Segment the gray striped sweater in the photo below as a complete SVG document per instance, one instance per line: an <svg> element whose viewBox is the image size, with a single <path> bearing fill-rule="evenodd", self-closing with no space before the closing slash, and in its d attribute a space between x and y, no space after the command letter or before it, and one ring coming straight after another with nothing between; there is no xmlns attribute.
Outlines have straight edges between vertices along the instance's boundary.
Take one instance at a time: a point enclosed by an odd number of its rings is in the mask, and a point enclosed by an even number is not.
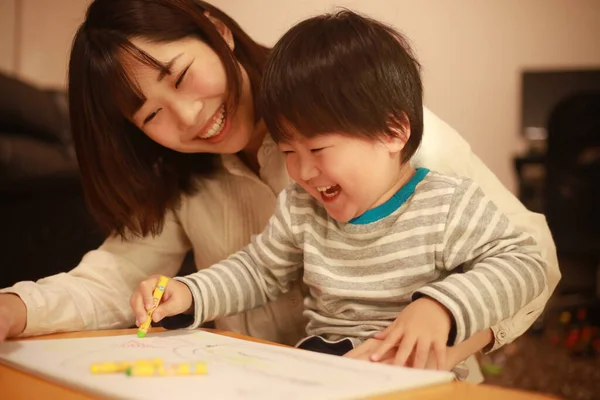
<svg viewBox="0 0 600 400"><path fill-rule="evenodd" d="M179 279L191 289L195 305L195 328L205 321L257 307L285 292L293 281L303 279L308 289L304 302L305 315L308 319L307 335L320 335L330 340L348 337L358 341L365 339L388 326L415 297L424 295L435 298L453 314L455 335L450 344L457 344L482 329L488 328L513 314L541 293L545 285L546 267L533 238L526 233L516 230L477 185L470 180L446 176L425 170L417 184L406 184L395 196L396 204L386 215L367 223L341 223L329 217L323 207L297 184L292 184L279 195L276 209L265 230L254 237L247 247L212 267Z"/></svg>

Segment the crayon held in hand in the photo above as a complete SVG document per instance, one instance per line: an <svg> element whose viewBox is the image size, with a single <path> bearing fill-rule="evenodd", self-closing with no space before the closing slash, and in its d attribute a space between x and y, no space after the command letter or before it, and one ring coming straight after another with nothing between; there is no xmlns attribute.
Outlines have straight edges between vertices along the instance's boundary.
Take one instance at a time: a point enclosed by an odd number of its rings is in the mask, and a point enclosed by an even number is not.
<svg viewBox="0 0 600 400"><path fill-rule="evenodd" d="M168 282L169 278L164 276L160 276L156 287L153 293L153 305L147 312L146 320L141 324L138 330L137 336L140 338L144 338L148 330L152 321L152 315L154 311L158 305L164 293L165 288Z"/></svg>

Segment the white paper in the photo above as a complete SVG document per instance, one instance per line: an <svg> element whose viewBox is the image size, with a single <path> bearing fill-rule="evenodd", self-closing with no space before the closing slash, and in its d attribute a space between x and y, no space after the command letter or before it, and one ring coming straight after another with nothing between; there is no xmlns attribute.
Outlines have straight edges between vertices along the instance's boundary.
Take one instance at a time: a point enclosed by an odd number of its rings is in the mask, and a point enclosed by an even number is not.
<svg viewBox="0 0 600 400"><path fill-rule="evenodd" d="M195 398L291 400L298 399L353 399L451 381L453 377L452 373L410 369L354 360L296 349L257 343L201 331L169 331L149 334L141 339L134 335L70 339L11 341L0 344L0 361L79 389L110 398L150 400L191 399ZM196 376L158 377L129 377L124 374L94 375L90 371L91 364L101 362L131 361L160 358L166 363L202 361L207 364L207 374Z"/></svg>

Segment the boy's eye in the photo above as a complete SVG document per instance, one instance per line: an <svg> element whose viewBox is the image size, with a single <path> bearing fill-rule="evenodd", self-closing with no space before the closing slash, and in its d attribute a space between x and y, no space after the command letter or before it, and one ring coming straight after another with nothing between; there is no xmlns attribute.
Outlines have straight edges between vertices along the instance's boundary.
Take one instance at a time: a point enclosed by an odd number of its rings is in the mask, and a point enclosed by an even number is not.
<svg viewBox="0 0 600 400"><path fill-rule="evenodd" d="M293 151L289 150L282 150L282 152L284 155L288 155L293 153Z"/></svg>
<svg viewBox="0 0 600 400"><path fill-rule="evenodd" d="M314 153L312 154L319 152L325 148L317 148L315 149L311 149L311 153Z"/></svg>

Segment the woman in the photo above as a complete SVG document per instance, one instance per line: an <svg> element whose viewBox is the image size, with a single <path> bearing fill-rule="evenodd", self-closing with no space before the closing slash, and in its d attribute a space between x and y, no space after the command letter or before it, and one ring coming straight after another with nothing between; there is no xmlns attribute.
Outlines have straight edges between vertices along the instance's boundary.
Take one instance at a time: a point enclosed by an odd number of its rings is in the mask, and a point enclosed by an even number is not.
<svg viewBox="0 0 600 400"><path fill-rule="evenodd" d="M164 0L95 0L74 40L69 67L69 94L72 127L88 204L101 225L112 234L99 249L89 252L74 270L35 282L21 282L0 294L0 336L33 335L52 332L128 327L135 322L129 303L130 292L145 278L153 274L176 275L187 252L193 250L196 267L205 268L243 247L252 235L261 231L273 211L276 195L289 183L283 159L266 131L253 100L268 50L252 41L231 18L205 2ZM494 349L522 334L538 316L559 279L554 247L544 217L528 212L498 181L451 128L425 109L425 136L414 162L444 173L464 175L475 179L515 224L536 237L550 266L548 288L537 299L519 311L515 317L494 326ZM301 287L297 287L278 300L263 307L216 321L216 327L292 345L304 335Z"/></svg>

